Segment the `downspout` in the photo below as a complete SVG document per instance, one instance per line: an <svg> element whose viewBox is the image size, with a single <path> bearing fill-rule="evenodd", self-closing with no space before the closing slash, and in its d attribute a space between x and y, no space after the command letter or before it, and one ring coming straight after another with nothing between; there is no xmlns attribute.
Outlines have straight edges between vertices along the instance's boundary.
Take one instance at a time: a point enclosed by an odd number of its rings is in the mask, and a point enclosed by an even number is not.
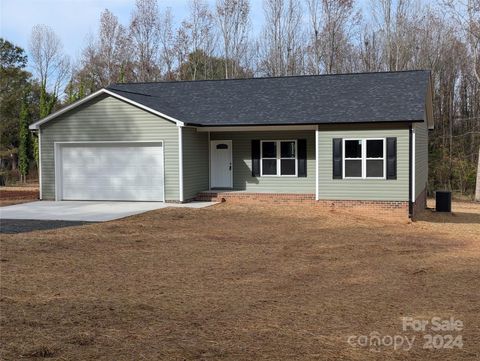
<svg viewBox="0 0 480 361"><path fill-rule="evenodd" d="M209 130L208 133L208 177L209 183L208 190L211 190L211 134Z"/></svg>
<svg viewBox="0 0 480 361"><path fill-rule="evenodd" d="M413 128L411 123L409 126L409 188L408 192L409 206L409 218L412 218L413 212L413 186L412 182L413 168L413 136Z"/></svg>
<svg viewBox="0 0 480 361"><path fill-rule="evenodd" d="M412 187L412 198L411 200L413 204L415 203L416 199L416 131L414 126L412 126L412 181L411 179Z"/></svg>
<svg viewBox="0 0 480 361"><path fill-rule="evenodd" d="M42 154L41 129L39 126L36 131L32 131L33 134L37 133L38 151L38 168L37 166L39 185L39 199L41 200L43 199L42 174Z"/></svg>
<svg viewBox="0 0 480 361"><path fill-rule="evenodd" d="M315 169L316 175L315 179L316 181L316 185L315 200L318 201L319 199L319 126L317 125L315 132L315 165L316 165Z"/></svg>
<svg viewBox="0 0 480 361"><path fill-rule="evenodd" d="M184 200L183 185L183 144L182 127L181 125L177 125L178 129L178 136L179 156L179 201L182 203Z"/></svg>

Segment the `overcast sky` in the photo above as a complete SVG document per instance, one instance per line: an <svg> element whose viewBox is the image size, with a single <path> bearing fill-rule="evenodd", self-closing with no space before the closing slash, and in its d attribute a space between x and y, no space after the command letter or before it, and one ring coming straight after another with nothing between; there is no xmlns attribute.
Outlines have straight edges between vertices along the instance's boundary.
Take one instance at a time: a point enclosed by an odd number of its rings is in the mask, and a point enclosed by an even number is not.
<svg viewBox="0 0 480 361"><path fill-rule="evenodd" d="M136 0L0 0L0 27L1 36L28 51L28 41L32 26L38 24L45 24L51 27L62 39L66 53L73 58L77 58L86 42L89 34L93 34L97 32L100 14L103 9L107 8L119 17L121 23L125 25L129 22L131 12ZM170 6L177 22L188 16L188 0L159 0L161 11ZM262 0L251 0L251 12L252 22L255 27L259 27L262 20ZM209 4L214 4L216 0L208 0Z"/></svg>

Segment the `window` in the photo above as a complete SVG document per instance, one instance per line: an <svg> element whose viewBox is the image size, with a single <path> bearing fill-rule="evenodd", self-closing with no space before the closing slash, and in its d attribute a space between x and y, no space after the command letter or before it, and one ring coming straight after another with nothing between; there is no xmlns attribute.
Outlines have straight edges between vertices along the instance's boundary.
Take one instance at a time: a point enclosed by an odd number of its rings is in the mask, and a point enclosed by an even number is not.
<svg viewBox="0 0 480 361"><path fill-rule="evenodd" d="M262 156L262 175L277 175L277 142L262 142L262 148L261 146Z"/></svg>
<svg viewBox="0 0 480 361"><path fill-rule="evenodd" d="M384 178L384 139L366 139L366 178Z"/></svg>
<svg viewBox="0 0 480 361"><path fill-rule="evenodd" d="M345 149L344 156L344 170L345 168L344 178L362 177L362 140L345 140L344 149Z"/></svg>
<svg viewBox="0 0 480 361"><path fill-rule="evenodd" d="M343 159L344 165L343 167L344 171L343 178L370 178L385 179L385 139L345 139L343 148L344 150Z"/></svg>
<svg viewBox="0 0 480 361"><path fill-rule="evenodd" d="M288 140L286 141L261 141L261 176L297 176L297 142L294 140Z"/></svg>

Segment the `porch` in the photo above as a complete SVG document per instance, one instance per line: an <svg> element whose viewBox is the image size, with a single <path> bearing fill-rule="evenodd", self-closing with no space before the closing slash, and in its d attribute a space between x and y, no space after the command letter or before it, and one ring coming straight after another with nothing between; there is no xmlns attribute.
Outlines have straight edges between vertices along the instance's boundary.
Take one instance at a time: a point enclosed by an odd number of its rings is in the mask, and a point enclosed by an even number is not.
<svg viewBox="0 0 480 361"><path fill-rule="evenodd" d="M184 134L188 139L184 144L184 188L185 200L214 198L245 199L252 195L264 197L268 194L273 195L291 195L293 199L306 195L310 198L315 199L316 168L315 153L315 133L316 127L309 126L285 127L276 127L272 126L258 130L252 129L257 127L239 127L235 129L221 129L217 130L197 128L194 134L189 134L184 130ZM193 135L197 141L192 142Z"/></svg>
<svg viewBox="0 0 480 361"><path fill-rule="evenodd" d="M247 202L256 203L260 202L277 203L315 203L315 194L284 193L260 192L251 192L244 190L206 190L197 194L194 201L221 202L239 202L243 203Z"/></svg>

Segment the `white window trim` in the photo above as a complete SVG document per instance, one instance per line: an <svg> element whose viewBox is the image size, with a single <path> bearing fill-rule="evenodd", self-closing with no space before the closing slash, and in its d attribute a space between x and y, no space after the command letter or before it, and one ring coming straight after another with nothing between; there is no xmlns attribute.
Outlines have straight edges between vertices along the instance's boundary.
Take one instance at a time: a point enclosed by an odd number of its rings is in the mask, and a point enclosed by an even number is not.
<svg viewBox="0 0 480 361"><path fill-rule="evenodd" d="M261 140L260 145L260 177L298 177L298 144L296 139L283 139L279 140ZM294 142L295 146L295 158L281 158L281 142ZM281 175L281 159L295 159L295 174L289 175ZM263 158L263 142L276 142L276 158L267 158L269 157ZM277 174L263 174L263 159L276 159L277 170Z"/></svg>
<svg viewBox="0 0 480 361"><path fill-rule="evenodd" d="M349 180L386 180L386 137L382 138L344 138L342 146L342 178ZM383 140L383 158L367 158L367 140ZM366 168L367 160L383 160L383 177L367 177L366 174L367 169ZM359 177L345 177L345 160L361 160L361 165L362 175ZM361 141L361 147L362 145L361 154L361 158L345 158L345 141Z"/></svg>

